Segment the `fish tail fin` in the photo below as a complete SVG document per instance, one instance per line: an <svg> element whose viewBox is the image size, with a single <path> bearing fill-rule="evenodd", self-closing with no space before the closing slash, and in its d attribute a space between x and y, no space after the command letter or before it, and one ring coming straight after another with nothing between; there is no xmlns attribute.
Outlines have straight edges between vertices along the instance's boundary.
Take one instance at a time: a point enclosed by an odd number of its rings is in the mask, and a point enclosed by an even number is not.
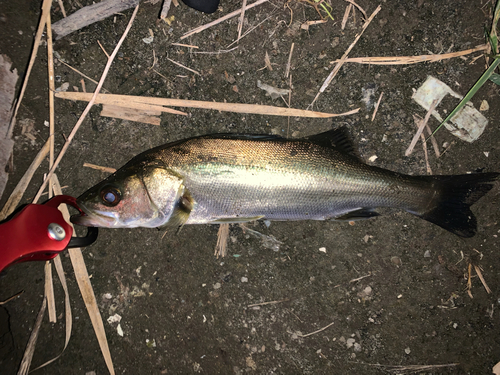
<svg viewBox="0 0 500 375"><path fill-rule="evenodd" d="M478 173L476 174L445 176L430 176L424 177L437 186L441 193L430 205L430 209L422 214L416 213L416 215L445 229L459 236L468 238L476 235L477 225L476 219L469 207L491 190L500 173Z"/></svg>

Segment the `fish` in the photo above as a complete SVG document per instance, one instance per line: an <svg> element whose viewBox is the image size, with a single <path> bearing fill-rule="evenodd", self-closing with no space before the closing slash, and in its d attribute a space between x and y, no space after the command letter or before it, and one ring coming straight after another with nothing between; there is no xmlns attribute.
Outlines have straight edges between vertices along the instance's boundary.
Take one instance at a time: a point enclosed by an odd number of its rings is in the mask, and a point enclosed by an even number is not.
<svg viewBox="0 0 500 375"><path fill-rule="evenodd" d="M473 237L477 230L477 220L469 208L492 188L500 173L494 172L456 175L412 176L368 165L357 155L346 128L340 128L300 139L288 139L272 135L220 134L199 136L162 145L139 154L114 173L78 197L77 203L84 213L70 217L72 222L79 225L113 228L180 228L184 225L205 224L242 223L261 219L285 221L310 220L326 220L347 221L368 219L379 216L375 208L388 207L404 210L461 237Z"/></svg>

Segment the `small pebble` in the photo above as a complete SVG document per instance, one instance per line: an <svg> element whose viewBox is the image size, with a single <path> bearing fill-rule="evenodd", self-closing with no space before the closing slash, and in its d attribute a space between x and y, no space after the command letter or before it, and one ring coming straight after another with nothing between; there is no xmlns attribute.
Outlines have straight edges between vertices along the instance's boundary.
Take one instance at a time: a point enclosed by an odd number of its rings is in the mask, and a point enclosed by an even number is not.
<svg viewBox="0 0 500 375"><path fill-rule="evenodd" d="M242 277L241 280L242 283L244 283L248 282L248 278L246 277Z"/></svg>

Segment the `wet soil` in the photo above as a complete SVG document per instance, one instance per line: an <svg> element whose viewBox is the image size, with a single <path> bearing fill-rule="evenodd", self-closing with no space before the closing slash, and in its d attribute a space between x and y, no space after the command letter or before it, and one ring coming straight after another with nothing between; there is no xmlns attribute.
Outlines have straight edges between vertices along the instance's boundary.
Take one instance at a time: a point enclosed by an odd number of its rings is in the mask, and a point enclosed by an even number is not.
<svg viewBox="0 0 500 375"><path fill-rule="evenodd" d="M465 240L411 215L393 210L383 210L381 217L356 223L314 222L256 222L250 228L281 242L277 251L238 227L231 228L228 257L218 260L213 255L217 234L217 226L187 226L178 234L150 229L101 229L98 241L83 252L104 322L116 373L137 374L301 374L389 374L392 366L456 364L409 372L431 374L488 374L500 359L499 302L499 192L498 185L472 209L478 218L478 234ZM290 88L284 74L292 42L295 46L291 62L292 87L291 106L306 109L333 67L362 28L360 13L341 30L341 21L347 2L331 1L334 20L302 30L300 24L319 18L315 10L305 3L272 1L247 11L243 30L254 29L237 44L230 46L238 34L236 17L180 42L200 47L195 49L171 45L189 30L238 9L240 2L222 0L220 11L208 16L180 4L169 13L175 17L171 25L157 20L160 6L144 2L103 87L117 94L287 106L281 98L273 100L257 87L257 80L281 88ZM274 117L189 109L187 117L163 114L160 127L102 117L98 105L89 114L57 171L65 193L77 196L107 175L82 166L84 162L117 168L141 151L171 141L203 134L222 132L278 134L296 138L314 134L343 125L348 127L362 158L371 164L409 174L427 174L421 143L409 158L403 155L415 132L413 114L424 116L426 112L410 98L430 74L464 95L485 69L484 57L473 62L471 56L440 62L403 66L372 66L347 63L315 104L315 110L338 113L360 107L358 114L333 120ZM416 55L464 50L483 43L483 29L490 26L491 3L479 0L446 2L385 0L380 11L352 51L350 57ZM42 300L44 279L42 263L20 263L0 275L1 300L24 289L24 295L0 307L0 367L5 375L16 372ZM434 175L500 170L499 88L489 81L472 100L476 108L486 99L490 109L483 113L490 121L481 139L466 144L443 129L437 135L438 145L452 145L439 159L430 151L429 160ZM48 136L46 52L41 47L17 122L33 120L32 140L17 126L15 134L14 169L1 201L2 205ZM107 60L97 41L110 53L122 34L133 10L129 10L58 40L54 46L61 60L97 80ZM41 374L108 373L67 257L63 256L70 292L74 320L71 341L61 358L37 373ZM25 72L41 3L36 1L0 1L0 52L9 56L22 77ZM58 354L64 345L64 319L53 325L44 319L34 357L33 368ZM84 108L84 103L56 100L56 149L60 148ZM56 63L56 87L66 83L81 90L80 76L62 64ZM488 294L477 276L472 277L472 298L468 295L466 275L469 260L480 266L492 293ZM33 198L47 166L44 162L27 191L23 204ZM105 319L115 314L120 314L123 337ZM63 291L56 281L57 315L64 311ZM370 121L374 105L382 91L384 96L374 121ZM358 2L371 15L378 3ZM199 72L195 74L169 62L167 57ZM54 2L53 22L63 17ZM264 67L267 51L273 70ZM154 42L144 43L152 30ZM96 87L86 79L86 90ZM439 123L430 119L432 129Z"/></svg>

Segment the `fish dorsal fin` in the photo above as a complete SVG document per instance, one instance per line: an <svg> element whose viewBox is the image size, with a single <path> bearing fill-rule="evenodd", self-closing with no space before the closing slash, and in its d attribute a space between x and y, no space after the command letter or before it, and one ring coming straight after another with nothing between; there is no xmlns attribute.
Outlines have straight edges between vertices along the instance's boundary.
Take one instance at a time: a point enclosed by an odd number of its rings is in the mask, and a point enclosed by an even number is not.
<svg viewBox="0 0 500 375"><path fill-rule="evenodd" d="M346 128L347 127L342 127L314 135L307 137L306 140L307 140L321 146L330 148L334 148L341 152L345 153L358 158L359 157L356 152L352 141Z"/></svg>

